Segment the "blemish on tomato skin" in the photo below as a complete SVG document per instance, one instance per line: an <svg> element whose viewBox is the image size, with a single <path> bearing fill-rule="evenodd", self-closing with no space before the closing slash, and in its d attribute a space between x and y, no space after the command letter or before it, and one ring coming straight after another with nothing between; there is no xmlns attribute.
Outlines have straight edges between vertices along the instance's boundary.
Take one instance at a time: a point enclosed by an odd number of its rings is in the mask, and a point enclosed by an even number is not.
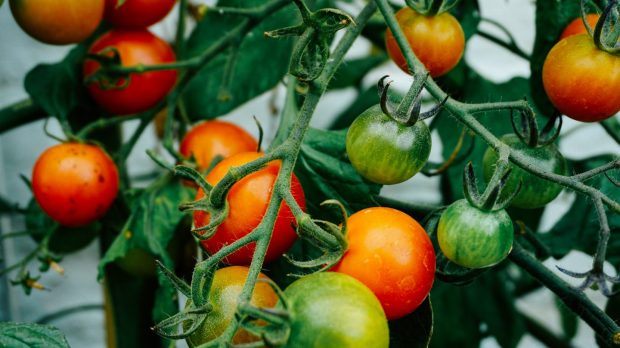
<svg viewBox="0 0 620 348"><path fill-rule="evenodd" d="M98 178L98 182L100 183L104 183L105 181L105 179L103 175L101 174L99 174Z"/></svg>

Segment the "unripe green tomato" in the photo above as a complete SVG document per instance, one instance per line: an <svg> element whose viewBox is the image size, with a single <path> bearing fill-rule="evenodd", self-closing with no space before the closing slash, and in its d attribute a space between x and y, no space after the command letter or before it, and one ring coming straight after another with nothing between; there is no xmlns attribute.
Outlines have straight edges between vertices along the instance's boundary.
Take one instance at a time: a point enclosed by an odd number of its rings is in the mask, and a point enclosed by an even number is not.
<svg viewBox="0 0 620 348"><path fill-rule="evenodd" d="M368 287L349 275L333 272L323 272L305 276L292 283L284 292L291 318L291 333L284 348L332 347L336 348L389 348L389 330L386 317L379 301Z"/></svg>
<svg viewBox="0 0 620 348"><path fill-rule="evenodd" d="M542 207L557 197L562 190L562 186L548 181L538 177L513 164L511 164L512 171L504 188L501 197L505 198L516 190L521 180L522 184L521 189L511 202L511 205L519 208L530 209ZM515 134L509 134L501 137L501 140L512 148L526 157L540 169L562 175L565 175L567 171L567 165L566 161L554 144L533 148L524 143ZM484 177L487 182L491 179L498 157L497 153L490 147L485 153L483 159L483 165Z"/></svg>
<svg viewBox="0 0 620 348"><path fill-rule="evenodd" d="M378 184L394 184L402 182L410 178L420 171L426 163L429 157L431 148L431 134L425 123L420 121L411 126L406 126L394 120L384 113L379 105L375 105L359 115L349 128L346 138L346 150L353 167L365 178Z"/></svg>
<svg viewBox="0 0 620 348"><path fill-rule="evenodd" d="M440 218L437 230L437 235L440 248L447 258L458 265L469 268L482 268L492 266L500 262L506 258L512 247L514 231L512 221L504 209L493 211L484 211L471 205L467 200L463 199L452 203L443 213Z"/></svg>

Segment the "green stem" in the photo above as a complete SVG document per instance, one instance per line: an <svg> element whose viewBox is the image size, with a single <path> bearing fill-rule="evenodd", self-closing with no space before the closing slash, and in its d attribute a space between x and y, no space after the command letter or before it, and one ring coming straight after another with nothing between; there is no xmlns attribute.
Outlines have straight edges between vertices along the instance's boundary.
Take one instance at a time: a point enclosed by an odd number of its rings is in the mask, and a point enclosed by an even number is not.
<svg viewBox="0 0 620 348"><path fill-rule="evenodd" d="M141 114L134 114L136 115L124 116L118 116L110 118L101 118L95 121L90 123L80 130L76 135L79 138L84 139L88 137L92 132L114 126L121 124L125 122L133 120L142 118L144 116Z"/></svg>
<svg viewBox="0 0 620 348"><path fill-rule="evenodd" d="M95 310L99 311L104 309L103 304L87 304L85 305L80 305L64 309L44 316L35 321L40 324L48 324L52 322L70 315L86 311Z"/></svg>
<svg viewBox="0 0 620 348"><path fill-rule="evenodd" d="M508 256L512 261L527 272L557 295L563 302L568 307L585 321L599 335L607 342L611 344L620 336L620 329L616 323L592 302L589 299L582 291L577 290L557 276L542 264L517 242L514 242L512 253Z"/></svg>
<svg viewBox="0 0 620 348"><path fill-rule="evenodd" d="M35 121L46 118L48 116L47 112L37 105L30 99L26 99L0 109L0 134L6 131L23 125Z"/></svg>
<svg viewBox="0 0 620 348"><path fill-rule="evenodd" d="M176 38L176 53L177 59L182 59L185 55L185 49L186 17L188 10L188 0L180 0L179 5L179 15L177 27Z"/></svg>

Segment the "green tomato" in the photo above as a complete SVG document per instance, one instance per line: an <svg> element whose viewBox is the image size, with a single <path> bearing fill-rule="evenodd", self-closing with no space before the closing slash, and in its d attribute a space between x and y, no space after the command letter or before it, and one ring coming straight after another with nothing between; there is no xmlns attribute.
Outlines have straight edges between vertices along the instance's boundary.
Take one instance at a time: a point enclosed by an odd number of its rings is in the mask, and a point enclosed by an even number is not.
<svg viewBox="0 0 620 348"><path fill-rule="evenodd" d="M489 211L484 211L471 205L467 200L463 199L452 203L441 215L437 229L437 235L440 248L446 257L453 262L461 266L471 268L482 268L492 266L504 260L511 250L513 241L513 226L512 221L505 210Z"/></svg>
<svg viewBox="0 0 620 348"><path fill-rule="evenodd" d="M285 348L337 347L342 348L387 348L389 344L389 331L386 317L380 303L370 289L352 277L341 273L326 272L312 274L296 281L287 288L284 293L289 305L289 309L292 319L291 332Z"/></svg>
<svg viewBox="0 0 620 348"><path fill-rule="evenodd" d="M542 207L557 197L562 190L562 186L548 181L538 177L511 163L512 172L503 190L502 198L505 198L516 190L520 180L522 183L521 189L511 202L511 205L519 208L530 209ZM567 170L567 166L566 161L554 144L550 144L542 147L532 148L523 143L517 136L513 134L502 136L502 141L534 163L540 169L562 175L566 174ZM485 153L483 159L484 178L488 182L493 175L494 170L498 157L497 153L490 147Z"/></svg>
<svg viewBox="0 0 620 348"><path fill-rule="evenodd" d="M420 121L409 127L394 120L384 113L379 105L375 105L359 115L349 128L346 138L346 150L353 167L365 178L378 184L394 184L402 182L412 177L421 170L429 158L431 146L431 134L425 123Z"/></svg>

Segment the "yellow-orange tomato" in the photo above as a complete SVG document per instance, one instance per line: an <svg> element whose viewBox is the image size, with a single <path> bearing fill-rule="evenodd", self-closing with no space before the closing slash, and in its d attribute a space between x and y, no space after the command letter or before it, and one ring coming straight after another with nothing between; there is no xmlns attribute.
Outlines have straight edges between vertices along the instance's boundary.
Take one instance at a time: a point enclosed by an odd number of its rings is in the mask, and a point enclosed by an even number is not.
<svg viewBox="0 0 620 348"><path fill-rule="evenodd" d="M248 234L260 223L267 209L280 166L280 161L273 161L263 168L245 177L233 185L228 194L227 199L229 206L229 212L227 217L219 226L214 236L200 243L209 253L213 254L223 247ZM279 257L292 246L297 237L296 233L292 225L295 221L294 217L288 206L283 202L280 207L274 227L272 236L265 259L266 264ZM212 185L216 185L232 167L238 167L260 158L264 154L255 152L244 152L232 156L218 163L206 177L207 182ZM246 265L250 264L255 247L255 243L251 243L224 258L225 263L236 265ZM306 208L303 191L297 178L293 175L291 179L291 192L302 209ZM199 227L206 226L209 222L209 213L197 210L194 214L194 226ZM203 190L199 190L195 199L201 199L204 195Z"/></svg>
<svg viewBox="0 0 620 348"><path fill-rule="evenodd" d="M219 269L215 272L211 290L209 294L209 303L213 306L213 310L209 314L198 330L186 339L187 342L190 347L197 347L216 338L221 335L233 319L236 312L239 297L248 276L249 270L247 267L239 266L232 266ZM260 308L274 308L278 301L278 297L270 285L264 282L257 282L252 294L250 302L252 305ZM262 339L241 328L235 335L232 342L234 344L239 344L255 342ZM258 278L266 279L270 279L261 273ZM191 305L191 300L187 302L187 306Z"/></svg>
<svg viewBox="0 0 620 348"><path fill-rule="evenodd" d="M187 158L193 155L200 170L204 170L208 168L214 159L218 156L226 158L238 153L256 151L258 146L257 141L241 127L229 122L215 120L200 123L187 132L183 138L180 147L180 153Z"/></svg>
<svg viewBox="0 0 620 348"><path fill-rule="evenodd" d="M66 143L54 146L48 149L40 155L33 169L32 180L32 189L35 198L43 210L53 219L63 225L73 227L85 225L96 220L105 214L113 202L117 194L119 182L118 173L116 166L110 157L100 148L94 145L75 143Z"/></svg>
<svg viewBox="0 0 620 348"><path fill-rule="evenodd" d="M562 40L555 45L548 54L544 62L542 74L544 88L553 105L563 114L576 120L584 122L595 122L603 120L612 116L620 110L620 58L597 48L592 38L588 34L573 35Z"/></svg>
<svg viewBox="0 0 620 348"><path fill-rule="evenodd" d="M581 34L588 34L587 30L583 23L582 17L579 17L570 22L567 26L563 31L559 39L563 39L570 36ZM595 27L600 16L596 14L587 14L586 19L592 29Z"/></svg>
<svg viewBox="0 0 620 348"><path fill-rule="evenodd" d="M440 76L448 72L457 65L463 55L465 42L464 33L460 24L450 13L444 13L434 16L425 16L416 12L407 6L396 12L396 18L407 39L412 50L427 69L432 77ZM390 29L387 29L385 39L387 51L394 62L404 71L409 73L406 61Z"/></svg>
<svg viewBox="0 0 620 348"><path fill-rule="evenodd" d="M10 0L10 7L15 19L22 29L32 37L44 43L59 45L78 43L84 40L94 32L103 18L105 1L106 0Z"/></svg>
<svg viewBox="0 0 620 348"><path fill-rule="evenodd" d="M374 207L359 211L347 218L347 239L350 245L340 262L331 270L353 276L370 288L380 301L389 321L413 312L424 300L430 292L434 280L436 264L433 246L423 227L415 220L406 214L395 209L382 207Z"/></svg>

